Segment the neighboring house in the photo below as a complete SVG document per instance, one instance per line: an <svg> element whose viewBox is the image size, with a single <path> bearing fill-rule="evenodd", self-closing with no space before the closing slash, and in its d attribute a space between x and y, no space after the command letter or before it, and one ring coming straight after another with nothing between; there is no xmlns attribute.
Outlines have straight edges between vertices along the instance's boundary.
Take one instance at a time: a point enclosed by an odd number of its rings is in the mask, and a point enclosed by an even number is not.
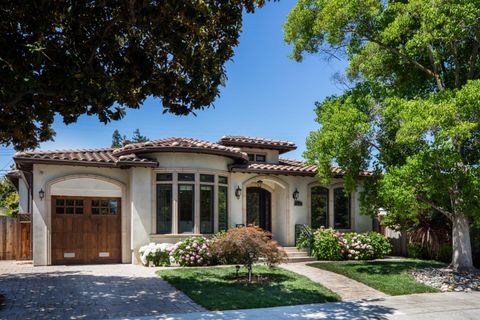
<svg viewBox="0 0 480 320"><path fill-rule="evenodd" d="M333 169L336 177L329 186L320 186L315 177L316 167L297 160L283 159L280 155L297 148L292 142L237 136L224 136L216 143L187 138L169 138L127 145L117 149L66 150L21 152L13 156L20 173L17 177L20 196L20 212L32 212L33 258L35 265L78 263L136 263L140 247L150 242L174 242L192 235L208 235L236 226L254 224L272 232L273 239L285 246L293 246L295 241L295 224L308 224L314 227L329 226L342 230L366 231L372 229L372 218L360 215L358 192L348 195L343 192L342 172L337 168Z"/></svg>

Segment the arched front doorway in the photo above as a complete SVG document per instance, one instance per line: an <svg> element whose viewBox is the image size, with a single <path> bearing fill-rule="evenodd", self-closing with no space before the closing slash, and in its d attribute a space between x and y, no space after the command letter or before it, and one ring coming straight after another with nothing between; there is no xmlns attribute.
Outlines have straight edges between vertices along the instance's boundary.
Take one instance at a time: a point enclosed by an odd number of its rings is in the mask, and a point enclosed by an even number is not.
<svg viewBox="0 0 480 320"><path fill-rule="evenodd" d="M271 193L265 189L258 187L247 187L247 196L246 213L247 225L253 225L258 226L263 229L272 232L271 211Z"/></svg>

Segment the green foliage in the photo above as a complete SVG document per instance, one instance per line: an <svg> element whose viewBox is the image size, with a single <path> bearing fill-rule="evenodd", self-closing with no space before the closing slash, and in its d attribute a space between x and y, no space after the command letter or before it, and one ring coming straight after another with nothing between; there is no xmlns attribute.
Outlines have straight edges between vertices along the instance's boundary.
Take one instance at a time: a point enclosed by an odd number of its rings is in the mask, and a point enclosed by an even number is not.
<svg viewBox="0 0 480 320"><path fill-rule="evenodd" d="M443 244L439 249L436 255L435 260L447 263L450 263L452 259L452 246L449 244Z"/></svg>
<svg viewBox="0 0 480 320"><path fill-rule="evenodd" d="M304 230L303 229L298 237L296 247L299 249L308 249L312 247L313 245L314 240L313 235L313 231L310 226L306 226L307 230L309 231Z"/></svg>
<svg viewBox="0 0 480 320"><path fill-rule="evenodd" d="M349 61L348 74L353 86L340 96L329 97L316 105L318 130L309 134L305 156L309 162L319 166L318 177L323 182L329 182L333 174L330 166L337 165L344 170L347 191L351 191L360 184L366 185L360 198L363 213L375 214L379 208L387 209L389 222L401 225L402 221L415 221L419 213L432 208L463 228L459 234L469 234L463 226L480 221L480 138L480 66L478 24L480 17L480 1L441 2L426 0L396 1L366 0L299 0L285 24L285 40L293 45L292 57L300 62L305 53L319 53L328 57L345 54ZM454 250L458 251L453 262L454 267L471 268L470 245L454 238ZM365 170L374 170L374 175L366 181L359 174Z"/></svg>
<svg viewBox="0 0 480 320"><path fill-rule="evenodd" d="M181 266L197 266L208 265L212 260L212 255L211 244L209 240L204 237L191 237L176 243L170 252L170 255L176 263L177 263Z"/></svg>
<svg viewBox="0 0 480 320"><path fill-rule="evenodd" d="M382 258L390 254L392 250L392 246L388 239L386 237L379 233L371 231L367 233L368 238L370 239L370 243L373 248L374 254L373 259Z"/></svg>
<svg viewBox="0 0 480 320"><path fill-rule="evenodd" d="M159 97L165 111L178 115L186 115L210 106L219 93L219 86L225 84L226 74L224 64L232 58L241 31L243 11L250 12L264 5L265 0L143 1L110 1L106 2L56 1L43 2L27 0L23 1L3 1L0 5L0 34L9 36L0 36L0 144L12 144L18 149L32 148L54 136L52 124L56 115L60 116L66 124L74 123L83 114L97 117L103 123L122 118L126 108L139 108L148 96Z"/></svg>
<svg viewBox="0 0 480 320"><path fill-rule="evenodd" d="M15 187L7 178L3 178L0 182L0 207L6 208L5 214L9 216L14 216L18 213L19 203L19 197L18 193L15 188Z"/></svg>
<svg viewBox="0 0 480 320"><path fill-rule="evenodd" d="M344 246L342 244L343 240L342 239L343 234L340 233L332 229L317 229L314 233L314 238L313 245L311 251L311 255L315 257L319 260L330 260L334 261L338 260L342 260L344 256L344 252L341 251L344 250Z"/></svg>
<svg viewBox="0 0 480 320"><path fill-rule="evenodd" d="M122 136L118 130L116 129L115 129L112 135L112 142L111 147L114 148L120 148L124 145L122 143L126 138L124 135L122 138Z"/></svg>
<svg viewBox="0 0 480 320"><path fill-rule="evenodd" d="M137 143L149 141L149 138L145 136L141 135L140 130L137 128L133 133L133 135L131 140L133 143Z"/></svg>
<svg viewBox="0 0 480 320"><path fill-rule="evenodd" d="M425 252L424 248L421 243L415 242L409 242L408 245L408 256L411 258L417 259L421 259L425 257Z"/></svg>

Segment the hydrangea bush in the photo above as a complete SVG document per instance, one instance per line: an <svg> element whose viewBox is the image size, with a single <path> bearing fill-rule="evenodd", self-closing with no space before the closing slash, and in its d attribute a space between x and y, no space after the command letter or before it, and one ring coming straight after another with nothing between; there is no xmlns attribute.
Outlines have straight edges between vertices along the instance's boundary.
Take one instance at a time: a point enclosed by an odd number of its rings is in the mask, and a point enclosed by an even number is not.
<svg viewBox="0 0 480 320"><path fill-rule="evenodd" d="M369 260L374 258L375 254L374 249L371 243L371 240L367 234L348 233L344 235L344 242L346 242L346 249L345 253L347 259L360 260Z"/></svg>
<svg viewBox="0 0 480 320"><path fill-rule="evenodd" d="M179 242L173 246L170 254L173 260L181 266L197 266L208 265L212 260L212 254L210 241L204 237L192 237Z"/></svg>
<svg viewBox="0 0 480 320"><path fill-rule="evenodd" d="M392 247L387 238L380 234L375 232L361 233L342 233L331 228L327 229L321 228L313 231L313 239L311 239L311 255L320 260L365 260L381 258L387 255L391 252ZM305 238L296 245L302 249L309 240Z"/></svg>
<svg viewBox="0 0 480 320"><path fill-rule="evenodd" d="M140 259L143 265L148 266L152 264L154 266L169 266L171 261L170 260L170 252L174 246L173 244L165 243L155 244L157 243L150 243L150 244L143 246L139 249Z"/></svg>

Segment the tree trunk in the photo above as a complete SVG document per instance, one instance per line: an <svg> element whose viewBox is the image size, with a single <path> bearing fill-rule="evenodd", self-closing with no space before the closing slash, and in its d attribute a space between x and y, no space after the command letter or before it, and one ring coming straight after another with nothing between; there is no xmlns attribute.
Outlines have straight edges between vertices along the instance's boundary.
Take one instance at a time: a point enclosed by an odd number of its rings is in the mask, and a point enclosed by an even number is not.
<svg viewBox="0 0 480 320"><path fill-rule="evenodd" d="M450 267L455 271L470 271L474 269L473 265L471 244L470 237L470 227L468 221L463 213L457 212L452 218L452 245L453 249L452 260Z"/></svg>

